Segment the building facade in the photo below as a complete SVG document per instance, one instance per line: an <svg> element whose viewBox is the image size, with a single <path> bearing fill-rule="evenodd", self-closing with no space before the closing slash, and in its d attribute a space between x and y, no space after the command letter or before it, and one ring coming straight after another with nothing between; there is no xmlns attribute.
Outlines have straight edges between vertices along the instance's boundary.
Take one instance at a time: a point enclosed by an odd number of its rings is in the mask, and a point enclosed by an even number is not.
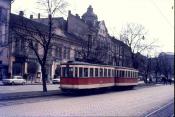
<svg viewBox="0 0 175 117"><path fill-rule="evenodd" d="M8 74L9 56L9 50L7 46L6 46L8 42L8 37L9 33L8 35L9 29L8 31L9 23L10 14L11 4L11 0L0 0L0 80L5 76Z"/></svg>
<svg viewBox="0 0 175 117"><path fill-rule="evenodd" d="M93 11L92 6L89 6L84 14L83 14L81 18L78 14L74 15L69 10L67 20L61 17L56 17L52 18L53 27L52 28L54 37L51 41L51 49L49 49L47 63L47 70L48 79L54 78L57 73L57 67L58 69L61 62L78 60L92 63L112 65L133 67L130 60L131 54L131 49L127 45L113 37L110 36L104 21L98 21L98 17ZM33 78L34 76L35 81L40 81L41 76L41 68L34 53L31 49L26 47L26 43L20 39L20 36L16 32L23 34L28 34L28 31L32 32L29 38L33 37L33 36L39 40L43 40L40 38L44 35L47 36L48 28L48 18L41 18L39 13L37 18L33 18L32 14L29 19L23 16L24 13L21 11L18 15L10 14L10 24L9 28L10 32L8 40L12 42L9 47L9 55L10 61L8 65L9 69L8 72L13 75L22 75L27 74ZM42 57L42 50L36 42L36 47ZM42 33L42 35L38 32L39 29Z"/></svg>

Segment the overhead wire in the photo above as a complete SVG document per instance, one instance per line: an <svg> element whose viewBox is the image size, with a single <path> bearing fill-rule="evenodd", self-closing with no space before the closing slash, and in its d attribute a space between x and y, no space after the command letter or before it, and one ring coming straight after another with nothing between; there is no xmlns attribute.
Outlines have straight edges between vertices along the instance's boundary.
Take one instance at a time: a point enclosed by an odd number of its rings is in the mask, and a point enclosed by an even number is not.
<svg viewBox="0 0 175 117"><path fill-rule="evenodd" d="M150 0L154 6L155 8L156 6L156 8L160 14L167 23L171 28L172 29L174 30L174 27L167 18L161 10L157 5L154 0Z"/></svg>

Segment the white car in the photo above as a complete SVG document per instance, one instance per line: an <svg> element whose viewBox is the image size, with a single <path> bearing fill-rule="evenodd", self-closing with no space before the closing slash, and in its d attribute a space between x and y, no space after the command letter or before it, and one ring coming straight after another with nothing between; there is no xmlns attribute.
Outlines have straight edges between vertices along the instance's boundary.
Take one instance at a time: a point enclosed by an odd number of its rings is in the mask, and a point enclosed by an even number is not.
<svg viewBox="0 0 175 117"><path fill-rule="evenodd" d="M52 83L55 84L59 84L60 82L60 78L54 78L53 80L52 78Z"/></svg>
<svg viewBox="0 0 175 117"><path fill-rule="evenodd" d="M21 77L23 76L14 76L11 78L7 79L3 79L2 81L4 85L7 84L13 84L11 85L18 84L23 84L23 86L26 82L26 80Z"/></svg>

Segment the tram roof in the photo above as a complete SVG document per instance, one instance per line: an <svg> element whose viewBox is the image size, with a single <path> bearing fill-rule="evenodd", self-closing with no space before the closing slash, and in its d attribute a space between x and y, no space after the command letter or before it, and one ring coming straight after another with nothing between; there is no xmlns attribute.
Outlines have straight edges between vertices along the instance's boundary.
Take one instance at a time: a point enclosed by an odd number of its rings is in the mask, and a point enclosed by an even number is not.
<svg viewBox="0 0 175 117"><path fill-rule="evenodd" d="M69 61L61 64L64 65L68 65L66 64L73 65L82 65L93 66L97 66L110 67L114 67L119 69L123 69L136 70L136 69L128 67L118 66L106 65L98 64L94 64L85 62L77 61Z"/></svg>

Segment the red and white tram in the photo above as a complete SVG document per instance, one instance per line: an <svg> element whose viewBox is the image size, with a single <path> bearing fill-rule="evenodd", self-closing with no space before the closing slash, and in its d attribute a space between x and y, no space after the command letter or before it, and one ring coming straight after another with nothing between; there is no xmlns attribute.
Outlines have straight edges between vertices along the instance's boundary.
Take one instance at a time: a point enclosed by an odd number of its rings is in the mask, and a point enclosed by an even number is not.
<svg viewBox="0 0 175 117"><path fill-rule="evenodd" d="M115 66L102 65L86 63L82 62L66 62L68 63L61 64L61 72L60 83L60 87L63 91L66 90L71 90L90 89L104 88L111 87L132 87L137 85L138 83L138 71L132 68L123 67Z"/></svg>

